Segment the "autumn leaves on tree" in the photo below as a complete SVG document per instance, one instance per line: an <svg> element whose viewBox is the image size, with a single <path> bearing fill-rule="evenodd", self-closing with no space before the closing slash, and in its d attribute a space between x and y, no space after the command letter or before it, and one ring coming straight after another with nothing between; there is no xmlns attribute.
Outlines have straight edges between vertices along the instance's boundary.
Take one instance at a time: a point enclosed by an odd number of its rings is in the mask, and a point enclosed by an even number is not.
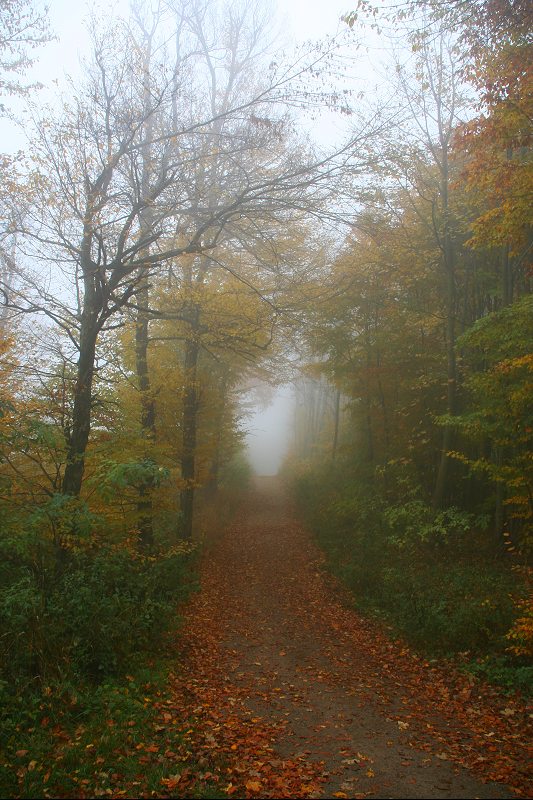
<svg viewBox="0 0 533 800"><path fill-rule="evenodd" d="M136 5L130 23L119 22L107 30L92 22L93 53L83 83L64 101L60 115L36 114L30 165L22 182L27 204L22 213L13 197L10 233L17 250L17 280L4 280L5 307L13 314L45 318L46 335L57 342L48 370L59 375L71 404L62 420L50 419L51 429L60 422L65 443L60 491L64 496L83 497L87 463L93 458L92 475L105 454L106 425L97 410L119 403L124 383L137 387L136 440L131 455L144 477L136 480L139 541L144 547L153 544L151 493L158 483L159 467L170 470L181 510L174 526L180 536L191 538L194 491L200 480L200 449L211 479L234 445L217 432L211 450L202 445L198 430L211 413L223 420L234 389L271 339L279 289L276 239L283 240L299 227L307 215L319 212L334 189L338 168L334 153L320 159L294 133L283 101L303 106L324 101L299 86L308 70L330 54L314 51L293 64L264 66L268 27L266 16L248 6L225 13L210 5L192 4L152 13ZM164 340L173 353L174 370L170 379L174 392L173 453L163 447L161 387L151 365L155 344ZM126 348L130 328L134 333L135 359L126 366L113 343L120 336ZM173 25L171 46L162 43L162 29ZM207 395L212 407L203 407Z"/></svg>
<svg viewBox="0 0 533 800"><path fill-rule="evenodd" d="M469 615L469 599L476 596L471 575L472 546L480 575L498 563L499 577L508 587L487 600L495 612L485 623L471 617L471 626L485 626L486 636L504 650L531 654L532 635L529 568L533 513L531 358L533 323L531 300L532 227L531 206L531 7L489 1L476 3L406 3L387 12L360 2L358 14L370 15L385 32L390 23L407 26L412 47L410 58L393 63L394 91L389 102L395 110L390 127L369 142L368 155L373 177L360 190L361 211L329 274L330 297L315 307L307 341L309 357L298 422L306 452L296 449L296 455L320 462L326 453L338 456L339 392L342 398L341 443L344 467L338 482L351 470L353 481L329 496L316 524L331 525L339 541L330 545L336 558L344 551L344 566L363 598L375 592L377 605L391 615L414 638L452 643L455 634L465 650L479 646L459 627ZM436 562L426 586L434 585L434 597L413 599L413 585L433 558ZM330 386L319 425L310 410L323 394L325 376ZM517 632L510 613L502 611L510 594L520 610ZM355 550L375 577L359 575ZM462 587L456 600L448 586ZM357 14L347 16L350 24L357 25ZM469 530L469 541L458 531Z"/></svg>

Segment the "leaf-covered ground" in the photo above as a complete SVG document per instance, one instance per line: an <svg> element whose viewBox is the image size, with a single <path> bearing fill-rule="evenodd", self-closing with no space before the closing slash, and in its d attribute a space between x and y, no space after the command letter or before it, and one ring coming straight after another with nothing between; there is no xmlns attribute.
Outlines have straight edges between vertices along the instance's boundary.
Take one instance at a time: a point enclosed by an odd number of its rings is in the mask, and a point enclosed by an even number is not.
<svg viewBox="0 0 533 800"><path fill-rule="evenodd" d="M191 749L204 757L209 779L219 788L220 794L239 797L501 797L526 796L531 774L527 772L528 714L524 706L468 678L422 660L350 609L338 587L322 570L322 557L294 516L276 479L262 479L244 504L236 522L214 546L203 567L202 591L190 605L186 630L186 669L172 683L175 711L186 708L192 722ZM169 795L179 794L179 769L167 785Z"/></svg>
<svg viewBox="0 0 533 800"><path fill-rule="evenodd" d="M489 798L527 796L531 779L527 759L531 717L523 704L442 665L424 661L353 610L334 581L323 572L321 555L297 520L276 479L261 479L245 501L233 525L211 546L202 568L202 589L189 604L179 644L178 669L171 674L168 684L143 700L151 713L142 730L123 730L128 751L127 771L118 763L111 767L94 744L94 771L86 768L74 791L51 787L49 796L210 797Z"/></svg>

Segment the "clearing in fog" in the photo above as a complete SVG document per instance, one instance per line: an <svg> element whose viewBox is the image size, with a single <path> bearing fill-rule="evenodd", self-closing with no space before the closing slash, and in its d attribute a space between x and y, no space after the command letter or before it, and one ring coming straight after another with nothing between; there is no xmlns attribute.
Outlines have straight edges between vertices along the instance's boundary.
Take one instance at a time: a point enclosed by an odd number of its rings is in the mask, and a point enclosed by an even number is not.
<svg viewBox="0 0 533 800"><path fill-rule="evenodd" d="M291 388L284 385L277 390L271 402L267 407L253 410L250 417L246 419L246 451L251 465L255 473L260 476L269 476L276 475L288 451L292 435L292 427L294 408L294 400Z"/></svg>

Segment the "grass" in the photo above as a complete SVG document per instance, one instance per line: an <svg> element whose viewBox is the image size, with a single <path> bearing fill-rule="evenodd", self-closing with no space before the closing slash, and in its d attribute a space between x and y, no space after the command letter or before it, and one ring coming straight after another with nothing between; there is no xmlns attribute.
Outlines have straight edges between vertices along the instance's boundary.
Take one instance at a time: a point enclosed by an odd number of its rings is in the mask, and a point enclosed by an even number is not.
<svg viewBox="0 0 533 800"><path fill-rule="evenodd" d="M37 694L24 698L2 711L3 744L0 760L0 796L21 798L52 797L147 797L160 796L202 798L226 797L211 776L201 753L196 754L191 743L192 730L187 719L183 718L169 687L176 664L176 654L169 650L154 661L139 660L128 674L97 686L64 684L45 688L39 701Z"/></svg>

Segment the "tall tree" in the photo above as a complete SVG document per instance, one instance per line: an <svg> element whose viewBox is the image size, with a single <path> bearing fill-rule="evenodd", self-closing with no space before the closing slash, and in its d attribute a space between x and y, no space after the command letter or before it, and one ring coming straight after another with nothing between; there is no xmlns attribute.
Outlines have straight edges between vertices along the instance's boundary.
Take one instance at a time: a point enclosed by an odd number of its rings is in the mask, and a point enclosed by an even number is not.
<svg viewBox="0 0 533 800"><path fill-rule="evenodd" d="M356 133L339 152L318 156L291 136L281 102L285 96L306 103L307 93L294 88L308 69L316 69L322 57L313 53L292 65L278 65L237 90L245 80L237 65L240 51L232 46L225 51L234 62L225 91L213 83L209 53L194 48L169 71L165 63L153 69L149 85L142 69L143 57L129 27L119 22L112 31L93 30L93 59L85 84L75 91L54 122L42 117L36 121L35 165L27 184L36 193L30 212L19 226L20 252L35 268L21 288L9 294L9 302L20 310L44 314L70 336L77 360L71 429L68 433L68 455L62 486L64 494L77 495L81 489L90 425L99 335L122 321L122 311L129 305L151 315L187 319L193 331L196 313L189 298L181 308L165 307L156 310L143 307L143 290L152 273L184 256L196 255L200 282L207 263L205 256L230 239L245 252L268 220L285 225L308 214L332 216L326 205L359 137L368 136L369 130ZM45 287L50 269L55 281L65 275L65 292L54 292ZM229 16L229 37L245 25L236 15ZM196 92L205 75L212 102L205 104L205 92ZM196 343L191 335L189 357L193 369ZM205 66L194 72L199 58Z"/></svg>
<svg viewBox="0 0 533 800"><path fill-rule="evenodd" d="M458 411L458 376L456 354L458 307L457 291L459 251L464 237L460 220L452 200L452 188L457 175L457 167L452 156L452 139L466 101L462 98L456 48L447 34L433 31L432 35L414 34L411 38L413 53L406 66L397 62L394 69L396 89L397 123L385 137L377 137L371 145L371 161L375 166L375 181L378 186L373 202L384 210L392 203L391 183L403 191L402 201L408 201L433 242L433 262L440 291L443 321L442 339L446 370L444 381L447 413L452 417ZM452 447L453 431L445 427L442 433L442 443L436 469L432 503L438 508L445 502L449 487L450 451ZM400 236L409 234L408 230L400 227L396 230Z"/></svg>

